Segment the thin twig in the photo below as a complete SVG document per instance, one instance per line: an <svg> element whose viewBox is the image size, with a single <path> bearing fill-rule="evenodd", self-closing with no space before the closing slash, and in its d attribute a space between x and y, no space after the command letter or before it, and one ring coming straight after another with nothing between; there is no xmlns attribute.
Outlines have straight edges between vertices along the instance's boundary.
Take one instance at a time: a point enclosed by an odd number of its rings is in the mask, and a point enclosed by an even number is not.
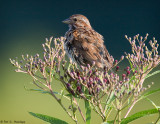
<svg viewBox="0 0 160 124"><path fill-rule="evenodd" d="M51 94L61 106L63 109L72 119L73 120L74 120L76 124L77 122L77 121L67 110L61 102L60 99L57 98L53 92L51 88L51 86L49 86L50 92Z"/></svg>
<svg viewBox="0 0 160 124"><path fill-rule="evenodd" d="M83 114L83 113L80 108L75 98L73 98L73 99L75 103L78 107L78 109L84 121L85 123L86 121L86 120Z"/></svg>
<svg viewBox="0 0 160 124"><path fill-rule="evenodd" d="M136 98L128 110L125 116L123 117L126 118L136 103L137 102Z"/></svg>

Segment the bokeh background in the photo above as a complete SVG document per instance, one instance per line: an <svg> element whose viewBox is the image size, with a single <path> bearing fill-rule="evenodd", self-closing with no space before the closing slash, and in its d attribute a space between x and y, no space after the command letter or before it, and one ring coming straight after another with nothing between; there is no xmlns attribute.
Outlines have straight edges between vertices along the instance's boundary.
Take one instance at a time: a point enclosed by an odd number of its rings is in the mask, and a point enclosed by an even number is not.
<svg viewBox="0 0 160 124"><path fill-rule="evenodd" d="M24 74L14 72L14 67L9 63L9 58L20 57L21 54L34 54L43 52L41 44L45 42L45 38L51 36L58 37L63 36L68 29L67 25L60 22L73 14L82 14L88 17L94 29L104 36L106 45L109 51L115 58L119 59L121 55L124 55L124 51L130 52L130 45L124 37L125 34L132 37L138 33L144 37L146 33L150 33L149 38L151 40L154 35L160 44L160 2L157 0L136 0L132 1L126 0L88 0L83 1L71 0L40 0L36 1L29 0L25 1L21 0L0 0L0 121L5 120L9 121L20 120L24 121L28 124L44 124L44 122L35 118L28 114L29 111L40 113L63 119L71 124L73 124L72 120L68 117L54 99L47 95L43 95L38 93L25 91L24 86L30 88L34 87L31 82L31 78ZM154 107L148 102L144 100L137 104L132 112L133 114L137 111L148 109ZM150 84L152 81L156 83L151 89L160 88L160 75L158 74L149 79L145 83L145 85ZM149 116L131 123L132 124L139 124L137 123L145 124L154 121L158 116L157 114L153 116ZM160 106L160 94L158 93L150 97L155 103ZM92 124L98 124L102 121L93 112ZM55 87L59 87L56 83Z"/></svg>

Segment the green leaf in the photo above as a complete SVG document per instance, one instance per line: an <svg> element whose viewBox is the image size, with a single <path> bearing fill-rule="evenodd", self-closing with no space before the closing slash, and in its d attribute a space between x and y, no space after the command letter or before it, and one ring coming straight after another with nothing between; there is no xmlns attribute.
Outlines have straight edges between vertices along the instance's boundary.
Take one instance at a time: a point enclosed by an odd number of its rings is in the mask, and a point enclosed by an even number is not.
<svg viewBox="0 0 160 124"><path fill-rule="evenodd" d="M46 93L51 94L50 91L46 91L41 89L28 89L25 87L24 86L25 90L30 91L36 91L41 93L46 94ZM54 94L61 95L61 93L53 91ZM65 96L64 94L63 96Z"/></svg>
<svg viewBox="0 0 160 124"><path fill-rule="evenodd" d="M146 97L160 91L160 87L159 89L157 89L149 91L142 96L145 96Z"/></svg>
<svg viewBox="0 0 160 124"><path fill-rule="evenodd" d="M148 98L146 99L151 102L154 107L158 110L160 109L160 106L157 106L153 101Z"/></svg>
<svg viewBox="0 0 160 124"><path fill-rule="evenodd" d="M91 116L91 109L90 104L86 99L85 101L85 105L86 119L86 124L90 124Z"/></svg>
<svg viewBox="0 0 160 124"><path fill-rule="evenodd" d="M67 95L62 95L65 96L70 97L74 95L71 94L65 94ZM75 94L76 95L73 97L77 98L81 98L79 96Z"/></svg>
<svg viewBox="0 0 160 124"><path fill-rule="evenodd" d="M147 97L155 93L160 91L160 87L159 89L157 89L149 91L143 95L138 99L138 101Z"/></svg>
<svg viewBox="0 0 160 124"><path fill-rule="evenodd" d="M52 117L45 115L31 112L28 113L35 117L50 123L51 124L68 124L68 123L62 120Z"/></svg>
<svg viewBox="0 0 160 124"><path fill-rule="evenodd" d="M130 122L142 117L147 116L153 114L155 114L159 112L157 109L149 109L151 110L147 110L139 112L138 112L122 120L121 124L128 124Z"/></svg>
<svg viewBox="0 0 160 124"><path fill-rule="evenodd" d="M49 93L51 92L43 90L39 89L27 89L25 86L24 88L25 90L30 91L35 91L46 94L47 93L51 94Z"/></svg>
<svg viewBox="0 0 160 124"><path fill-rule="evenodd" d="M149 65L148 65L144 67L143 68L143 72L146 72L148 68Z"/></svg>
<svg viewBox="0 0 160 124"><path fill-rule="evenodd" d="M128 59L130 66L133 72L136 70L134 69L133 66L132 62Z"/></svg>
<svg viewBox="0 0 160 124"><path fill-rule="evenodd" d="M111 124L113 123L106 122L101 123L104 124Z"/></svg>
<svg viewBox="0 0 160 124"><path fill-rule="evenodd" d="M49 68L45 68L45 69L48 75L49 73L50 75L50 69ZM53 69L51 74L53 75L55 72L55 70Z"/></svg>
<svg viewBox="0 0 160 124"><path fill-rule="evenodd" d="M145 78L146 79L156 74L160 73L160 70L158 70L152 73L147 75Z"/></svg>
<svg viewBox="0 0 160 124"><path fill-rule="evenodd" d="M135 81L135 76L132 76L130 80L129 81L130 84L134 79Z"/></svg>
<svg viewBox="0 0 160 124"><path fill-rule="evenodd" d="M50 71L49 68L45 68L45 69L48 75L49 73L50 75Z"/></svg>
<svg viewBox="0 0 160 124"><path fill-rule="evenodd" d="M107 100L107 105L109 105L114 99L115 101L116 96L115 98L114 92L112 92L108 101Z"/></svg>

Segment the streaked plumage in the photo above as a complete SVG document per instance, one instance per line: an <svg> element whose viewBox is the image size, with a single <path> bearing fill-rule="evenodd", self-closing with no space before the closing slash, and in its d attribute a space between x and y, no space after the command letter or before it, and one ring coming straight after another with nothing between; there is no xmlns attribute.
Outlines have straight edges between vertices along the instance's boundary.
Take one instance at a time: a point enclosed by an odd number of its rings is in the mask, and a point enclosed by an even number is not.
<svg viewBox="0 0 160 124"><path fill-rule="evenodd" d="M90 66L93 62L94 61L96 66L100 68L104 67L105 66L109 67L112 66L113 60L113 56L112 58L104 45L103 36L101 35L92 28L89 21L85 16L78 14L75 15L73 15L67 19L63 21L63 22L69 25L69 30L66 32L65 37L66 39L64 45L65 50L68 55L72 60L77 62L80 65L87 66L85 65L90 64Z"/></svg>

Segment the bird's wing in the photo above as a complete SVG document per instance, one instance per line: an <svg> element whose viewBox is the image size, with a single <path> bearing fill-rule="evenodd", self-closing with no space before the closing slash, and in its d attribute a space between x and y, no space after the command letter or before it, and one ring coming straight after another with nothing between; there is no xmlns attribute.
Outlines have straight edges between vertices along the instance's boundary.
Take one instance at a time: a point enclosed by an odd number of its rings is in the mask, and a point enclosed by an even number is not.
<svg viewBox="0 0 160 124"><path fill-rule="evenodd" d="M98 63L98 62L100 63L103 61L101 60L107 59L107 61L110 61L110 56L106 48L103 44L104 40L103 42L103 37L98 33L93 30L89 30L82 28L78 29L73 32L74 39L73 43L77 50L79 50L80 54L82 54L83 58L89 62L87 63L92 63L94 61Z"/></svg>

